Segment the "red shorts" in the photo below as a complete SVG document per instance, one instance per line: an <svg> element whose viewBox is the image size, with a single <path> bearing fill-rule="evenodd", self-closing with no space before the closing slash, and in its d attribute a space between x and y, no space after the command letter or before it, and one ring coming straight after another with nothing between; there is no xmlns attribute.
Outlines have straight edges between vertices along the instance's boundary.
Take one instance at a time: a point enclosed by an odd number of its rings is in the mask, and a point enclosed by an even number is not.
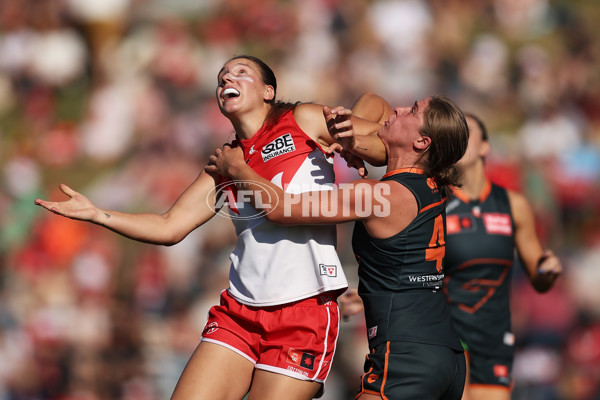
<svg viewBox="0 0 600 400"><path fill-rule="evenodd" d="M219 306L214 306L210 309L207 323L202 334L202 341L214 343L227 347L254 363L256 368L289 376L297 379L315 381L323 383L329 373L338 338L340 317L337 294L324 294L287 304L265 307L248 306L238 302L223 290Z"/></svg>

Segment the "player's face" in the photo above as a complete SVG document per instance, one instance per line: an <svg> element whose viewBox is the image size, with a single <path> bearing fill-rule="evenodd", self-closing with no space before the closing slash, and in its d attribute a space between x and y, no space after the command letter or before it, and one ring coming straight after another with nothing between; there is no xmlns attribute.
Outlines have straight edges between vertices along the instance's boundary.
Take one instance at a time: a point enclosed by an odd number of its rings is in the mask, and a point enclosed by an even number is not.
<svg viewBox="0 0 600 400"><path fill-rule="evenodd" d="M231 115L239 111L245 111L250 110L258 106L264 105L265 101L272 99L272 87L264 83L258 67L253 61L243 58L232 60L226 63L218 74L218 85L216 90L216 94L220 110L226 116Z"/></svg>
<svg viewBox="0 0 600 400"><path fill-rule="evenodd" d="M413 141L421 137L419 131L424 123L424 114L429 104L430 98L415 101L413 105L405 107L396 107L393 113L384 124L378 133L381 139L389 144L412 146Z"/></svg>
<svg viewBox="0 0 600 400"><path fill-rule="evenodd" d="M489 146L488 142L483 140L482 136L482 132L476 121L472 118L467 116L466 119L469 131L469 136L468 145L464 155L456 164L458 167L463 168L480 162L486 156L489 151Z"/></svg>

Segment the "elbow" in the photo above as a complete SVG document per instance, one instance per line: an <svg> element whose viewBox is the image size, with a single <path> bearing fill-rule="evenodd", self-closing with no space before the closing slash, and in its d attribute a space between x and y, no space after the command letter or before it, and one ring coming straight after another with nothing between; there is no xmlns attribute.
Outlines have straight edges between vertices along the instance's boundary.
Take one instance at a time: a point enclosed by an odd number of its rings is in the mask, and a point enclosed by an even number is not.
<svg viewBox="0 0 600 400"><path fill-rule="evenodd" d="M166 247L170 247L175 245L181 242L187 235L188 234L178 233L174 233L169 235L165 235L159 243L156 243Z"/></svg>

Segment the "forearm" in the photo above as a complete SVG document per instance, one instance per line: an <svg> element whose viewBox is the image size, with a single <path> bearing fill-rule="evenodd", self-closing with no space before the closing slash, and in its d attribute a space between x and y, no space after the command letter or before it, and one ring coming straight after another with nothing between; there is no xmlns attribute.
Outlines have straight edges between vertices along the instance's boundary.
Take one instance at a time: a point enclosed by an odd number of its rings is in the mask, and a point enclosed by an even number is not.
<svg viewBox="0 0 600 400"><path fill-rule="evenodd" d="M375 132L364 135L355 135L353 143L349 146L344 148L370 164L376 166L382 166L387 164L387 156L385 147Z"/></svg>
<svg viewBox="0 0 600 400"><path fill-rule="evenodd" d="M161 245L172 245L178 243L187 235L183 232L178 234L169 229L168 220L165 214L141 213L126 213L117 211L98 209L99 213L98 220L93 222L125 237L142 242Z"/></svg>

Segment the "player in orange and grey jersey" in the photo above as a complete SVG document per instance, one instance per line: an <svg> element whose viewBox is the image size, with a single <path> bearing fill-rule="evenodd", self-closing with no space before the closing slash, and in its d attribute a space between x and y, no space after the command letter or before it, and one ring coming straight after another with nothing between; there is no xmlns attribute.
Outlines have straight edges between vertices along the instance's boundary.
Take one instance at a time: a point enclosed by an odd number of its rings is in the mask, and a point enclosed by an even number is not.
<svg viewBox="0 0 600 400"><path fill-rule="evenodd" d="M540 292L548 291L563 269L559 260L551 251L544 251L536 234L533 214L527 201L522 195L494 184L485 177L484 160L489 151L489 143L485 126L476 116L467 113L470 136L466 153L457 164L462 178L462 187L453 189L453 196L447 207L446 277L444 291L451 307L453 323L460 336L467 353L469 372L464 398L470 400L509 400L511 391L514 337L512 333L509 296L515 249L535 289Z"/></svg>

